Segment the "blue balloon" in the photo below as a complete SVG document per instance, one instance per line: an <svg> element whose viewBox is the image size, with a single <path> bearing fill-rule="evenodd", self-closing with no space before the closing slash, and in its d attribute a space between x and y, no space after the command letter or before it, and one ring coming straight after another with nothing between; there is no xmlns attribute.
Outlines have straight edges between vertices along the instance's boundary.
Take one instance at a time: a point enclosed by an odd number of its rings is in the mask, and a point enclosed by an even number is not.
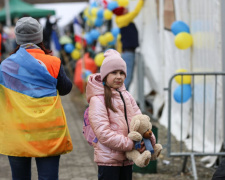
<svg viewBox="0 0 225 180"><path fill-rule="evenodd" d="M118 2L116 1L112 1L108 3L107 8L108 9L111 11L112 11L118 7Z"/></svg>
<svg viewBox="0 0 225 180"><path fill-rule="evenodd" d="M120 29L116 27L112 29L111 32L115 38L116 37L117 37L120 32Z"/></svg>
<svg viewBox="0 0 225 180"><path fill-rule="evenodd" d="M85 71L84 75L82 72L81 77L82 79L86 79L88 76L92 74L93 73L89 70L85 70Z"/></svg>
<svg viewBox="0 0 225 180"><path fill-rule="evenodd" d="M171 31L172 31L174 35L176 35L181 32L185 32L190 33L190 30L188 25L182 21L175 21L171 26Z"/></svg>
<svg viewBox="0 0 225 180"><path fill-rule="evenodd" d="M100 32L98 30L94 29L93 28L90 32L90 35L93 40L97 40L100 35Z"/></svg>
<svg viewBox="0 0 225 180"><path fill-rule="evenodd" d="M97 13L97 17L101 19L104 17L104 9L99 9Z"/></svg>
<svg viewBox="0 0 225 180"><path fill-rule="evenodd" d="M90 6L92 7L90 8L97 7L98 6L96 1L92 2Z"/></svg>
<svg viewBox="0 0 225 180"><path fill-rule="evenodd" d="M68 53L71 53L74 49L74 45L72 44L67 44L64 46L64 50Z"/></svg>
<svg viewBox="0 0 225 180"><path fill-rule="evenodd" d="M190 98L192 94L192 90L191 85L187 84L183 84L183 85L178 86L175 90L173 94L175 101L179 103L183 103L187 102Z"/></svg>
<svg viewBox="0 0 225 180"><path fill-rule="evenodd" d="M85 35L85 39L88 45L92 44L93 43L93 39L90 34L91 33L86 33Z"/></svg>
<svg viewBox="0 0 225 180"><path fill-rule="evenodd" d="M89 70L85 70L85 78L86 78L93 73Z"/></svg>
<svg viewBox="0 0 225 180"><path fill-rule="evenodd" d="M99 27L103 25L103 19L99 18L98 17L95 21L95 26L98 27Z"/></svg>
<svg viewBox="0 0 225 180"><path fill-rule="evenodd" d="M108 45L115 45L116 41L115 38L114 40L108 43Z"/></svg>

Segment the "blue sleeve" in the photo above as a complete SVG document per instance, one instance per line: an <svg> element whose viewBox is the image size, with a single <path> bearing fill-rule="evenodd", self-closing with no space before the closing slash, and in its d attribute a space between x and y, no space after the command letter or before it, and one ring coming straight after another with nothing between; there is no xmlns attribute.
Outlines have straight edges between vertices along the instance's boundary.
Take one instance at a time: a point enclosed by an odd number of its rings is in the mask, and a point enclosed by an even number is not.
<svg viewBox="0 0 225 180"><path fill-rule="evenodd" d="M140 149L141 147L141 141L136 141L135 144L135 149Z"/></svg>
<svg viewBox="0 0 225 180"><path fill-rule="evenodd" d="M71 91L72 87L72 83L68 77L67 76L62 65L60 67L59 73L57 78L58 82L57 80L57 85L56 87L59 93L59 95L63 95L62 96L67 94Z"/></svg>

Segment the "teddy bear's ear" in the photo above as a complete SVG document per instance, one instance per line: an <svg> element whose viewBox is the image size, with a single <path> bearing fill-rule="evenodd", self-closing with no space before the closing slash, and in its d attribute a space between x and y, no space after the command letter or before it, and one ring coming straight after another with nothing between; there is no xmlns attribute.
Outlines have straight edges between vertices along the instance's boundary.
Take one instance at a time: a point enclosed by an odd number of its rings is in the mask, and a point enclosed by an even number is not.
<svg viewBox="0 0 225 180"><path fill-rule="evenodd" d="M138 130L140 125L140 121L138 117L137 119L137 115L136 117L132 118L130 126L130 130L133 131L137 131Z"/></svg>
<svg viewBox="0 0 225 180"><path fill-rule="evenodd" d="M140 120L139 119L135 121L133 128L134 131L137 131L139 129L140 125Z"/></svg>
<svg viewBox="0 0 225 180"><path fill-rule="evenodd" d="M148 119L150 121L151 121L149 116L144 114L143 113L143 118Z"/></svg>

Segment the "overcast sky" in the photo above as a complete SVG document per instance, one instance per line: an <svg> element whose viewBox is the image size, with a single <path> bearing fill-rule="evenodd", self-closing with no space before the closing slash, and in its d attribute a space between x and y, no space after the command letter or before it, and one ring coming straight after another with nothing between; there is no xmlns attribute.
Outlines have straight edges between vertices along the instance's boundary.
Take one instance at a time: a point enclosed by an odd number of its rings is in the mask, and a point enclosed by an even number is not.
<svg viewBox="0 0 225 180"><path fill-rule="evenodd" d="M61 19L58 21L58 25L59 27L63 27L67 25L71 22L72 22L74 17L75 17L88 6L88 3L86 2L77 2L73 3L57 3L39 4L35 4L36 7L46 9L50 9L55 10L56 14L55 16L51 17L51 19L50 20L54 22L56 17ZM40 19L40 21L44 26L45 23L45 18Z"/></svg>

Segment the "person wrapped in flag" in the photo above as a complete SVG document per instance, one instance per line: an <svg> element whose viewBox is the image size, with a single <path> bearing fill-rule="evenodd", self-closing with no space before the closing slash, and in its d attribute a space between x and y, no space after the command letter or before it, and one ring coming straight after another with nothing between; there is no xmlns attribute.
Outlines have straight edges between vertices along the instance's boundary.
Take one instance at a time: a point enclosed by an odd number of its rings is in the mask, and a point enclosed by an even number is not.
<svg viewBox="0 0 225 180"><path fill-rule="evenodd" d="M63 107L61 102L60 95L66 95L72 90L72 83L66 75L62 65L60 59L51 55L51 50L46 49L43 44L43 28L37 20L31 17L23 17L17 21L15 28L16 42L18 45L12 54L0 64L0 154L7 155L10 163L12 174L12 179L20 180L31 179L31 158L35 156L39 179L46 179L57 180L58 176L60 155L72 151L73 147L67 124Z"/></svg>

